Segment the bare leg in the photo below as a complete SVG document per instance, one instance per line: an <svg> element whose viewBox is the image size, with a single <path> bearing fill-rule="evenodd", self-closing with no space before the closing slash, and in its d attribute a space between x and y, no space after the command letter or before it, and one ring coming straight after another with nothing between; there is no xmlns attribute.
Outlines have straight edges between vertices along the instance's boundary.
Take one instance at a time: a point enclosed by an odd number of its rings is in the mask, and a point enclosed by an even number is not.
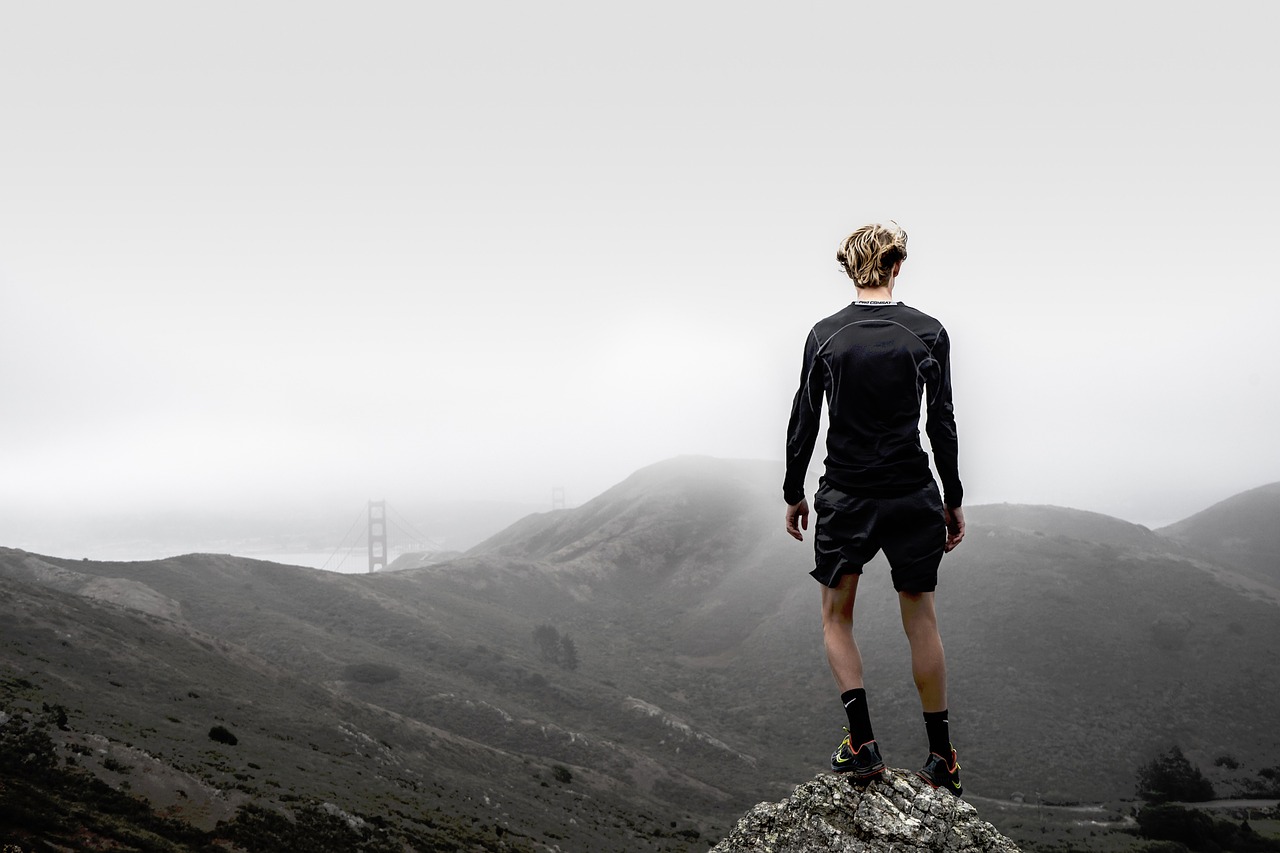
<svg viewBox="0 0 1280 853"><path fill-rule="evenodd" d="M849 574L844 576L836 588L822 587L822 614L824 643L829 665L841 693L863 687L863 668L861 656L853 636L853 611L860 574Z"/></svg>
<svg viewBox="0 0 1280 853"><path fill-rule="evenodd" d="M911 649L913 675L924 712L935 712L947 710L947 677L944 651L937 624L933 592L921 593L904 593L899 593L902 621Z"/></svg>

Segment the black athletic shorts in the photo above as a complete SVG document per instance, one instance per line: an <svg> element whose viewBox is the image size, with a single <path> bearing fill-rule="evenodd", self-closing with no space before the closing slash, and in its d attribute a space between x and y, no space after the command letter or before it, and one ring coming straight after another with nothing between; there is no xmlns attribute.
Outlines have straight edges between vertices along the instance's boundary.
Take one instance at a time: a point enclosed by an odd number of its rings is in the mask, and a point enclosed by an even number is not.
<svg viewBox="0 0 1280 853"><path fill-rule="evenodd" d="M828 587L836 587L845 574L861 574L864 565L883 549L891 568L894 588L901 592L929 592L936 588L938 571L946 539L946 529L941 498L936 483L932 482L915 492L896 497L864 497L849 495L829 485L824 478L814 497L815 523L815 568L811 576Z"/></svg>

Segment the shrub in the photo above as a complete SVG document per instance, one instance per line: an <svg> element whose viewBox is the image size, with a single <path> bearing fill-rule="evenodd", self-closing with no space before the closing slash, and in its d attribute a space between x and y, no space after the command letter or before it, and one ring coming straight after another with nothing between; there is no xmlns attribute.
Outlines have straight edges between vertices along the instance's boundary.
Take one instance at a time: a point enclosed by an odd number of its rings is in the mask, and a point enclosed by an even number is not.
<svg viewBox="0 0 1280 853"><path fill-rule="evenodd" d="M1189 849L1198 853L1220 853L1225 850L1234 853L1262 853L1266 851L1280 851L1280 842L1260 836L1245 824L1238 825L1230 821L1217 820L1202 811L1185 809L1171 804L1145 806L1137 815L1139 835L1157 842L1144 848L1143 853L1180 853Z"/></svg>
<svg viewBox="0 0 1280 853"><path fill-rule="evenodd" d="M1194 848L1198 848L1213 837L1213 820L1203 812L1185 809L1172 805L1164 804L1145 807L1136 815L1140 834L1147 839L1175 841Z"/></svg>
<svg viewBox="0 0 1280 853"><path fill-rule="evenodd" d="M555 780L564 784L570 783L573 777L571 771L566 767L562 765L554 765L552 768L552 775Z"/></svg>
<svg viewBox="0 0 1280 853"><path fill-rule="evenodd" d="M121 762L109 755L102 760L102 765L106 770L122 774L127 774L132 772L133 766Z"/></svg>
<svg viewBox="0 0 1280 853"><path fill-rule="evenodd" d="M63 706L59 705L50 706L48 703L43 703L43 709L47 714L51 715L58 729L62 731L69 731L67 710Z"/></svg>
<svg viewBox="0 0 1280 853"><path fill-rule="evenodd" d="M1190 849L1184 845L1175 841L1163 840L1159 841L1154 841L1140 848L1140 853L1190 853Z"/></svg>
<svg viewBox="0 0 1280 853"><path fill-rule="evenodd" d="M1280 767L1268 767L1258 771L1259 780L1246 780L1245 789L1251 796L1270 798L1280 796L1280 773Z"/></svg>
<svg viewBox="0 0 1280 853"><path fill-rule="evenodd" d="M214 741L233 746L238 745L238 738L232 733L224 727L220 725L215 725L210 730L208 734L209 739Z"/></svg>

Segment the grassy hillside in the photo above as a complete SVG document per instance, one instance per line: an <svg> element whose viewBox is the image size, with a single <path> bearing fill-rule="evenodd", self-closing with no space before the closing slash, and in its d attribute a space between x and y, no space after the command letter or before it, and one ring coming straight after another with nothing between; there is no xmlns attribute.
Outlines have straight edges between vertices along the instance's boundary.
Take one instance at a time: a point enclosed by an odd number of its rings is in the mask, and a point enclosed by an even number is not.
<svg viewBox="0 0 1280 853"><path fill-rule="evenodd" d="M340 575L217 555L193 555L145 563L91 563L0 549L0 732L49 736L55 766L149 798L155 808L205 835L172 842L193 850L222 838L243 847L253 821L278 821L268 833L366 831L365 845L406 843L417 849L703 850L752 803L779 797L823 767L843 721L822 653L810 547L784 535L777 465L685 457L647 468L580 508L529 516L458 559L424 568L371 575ZM1280 594L1191 546L1106 516L1055 507L969 507L970 537L944 563L938 603L950 664L953 731L974 796L1099 801L1132 796L1138 766L1176 744L1228 794L1280 763L1280 745L1269 727L1272 685L1280 675ZM887 567L879 559L867 568L856 616L876 730L889 764L913 768L924 758L924 734ZM1 769L0 818L15 830L13 792L65 816L66 784L38 784L11 764ZM235 746L209 737L215 726L235 737Z"/></svg>
<svg viewBox="0 0 1280 853"><path fill-rule="evenodd" d="M969 508L970 537L945 560L938 602L950 659L954 732L964 749L971 790L998 796L1029 790L1047 791L1060 801L1130 796L1136 766L1175 743L1207 767L1227 753L1247 762L1246 775L1278 763L1280 746L1263 720L1267 686L1280 672L1280 597L1142 527L1094 513L1060 508L998 505ZM653 465L576 512L538 516L480 546L436 579L503 603L554 615L590 638L593 660L626 675L628 689L646 690L783 775L776 782L820 765L842 724L820 648L816 585L807 575L811 551L783 534L775 471L768 466L695 459ZM878 557L863 580L856 623L880 738L892 761L910 766L924 759L918 707L887 565Z"/></svg>
<svg viewBox="0 0 1280 853"><path fill-rule="evenodd" d="M78 760L111 784L151 796L153 804L211 830L246 801L291 809L329 806L371 821L389 821L406 838L435 838L425 849L465 849L477 837L487 849L537 850L568 843L574 850L687 849L694 838L720 829L707 815L650 792L684 785L704 802L746 802L666 767L631 748L572 728L573 720L588 716L597 687L574 673L484 643L485 605L397 602L369 588L368 580L224 557L192 556L146 564L85 564L0 550L0 574L8 574L0 596L0 672L35 712L47 705L65 709L69 731L54 736L64 758L86 748L97 756ZM64 573L78 568L150 586L182 607L177 621L13 578L31 572L34 563ZM232 747L208 738L213 726L222 726L239 741ZM649 782L637 788L633 774Z"/></svg>
<svg viewBox="0 0 1280 853"><path fill-rule="evenodd" d="M1158 532L1164 536L1197 549L1216 561L1237 569L1273 586L1280 587L1280 526L1276 523L1280 516L1280 483L1274 483L1233 496Z"/></svg>

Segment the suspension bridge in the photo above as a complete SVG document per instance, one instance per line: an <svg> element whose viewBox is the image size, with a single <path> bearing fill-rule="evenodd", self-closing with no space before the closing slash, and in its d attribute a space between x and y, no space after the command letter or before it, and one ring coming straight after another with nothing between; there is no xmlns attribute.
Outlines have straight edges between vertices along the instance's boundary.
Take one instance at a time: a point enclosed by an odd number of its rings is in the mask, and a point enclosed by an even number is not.
<svg viewBox="0 0 1280 853"><path fill-rule="evenodd" d="M442 544L437 540L423 533L385 500L369 500L366 507L359 512L339 544L320 567L324 570L354 572L358 565L366 565L369 573L386 570L390 562L389 553L390 532L394 530L400 554L444 551ZM566 492L564 486L554 486L551 492L551 510L562 510L566 508Z"/></svg>
<svg viewBox="0 0 1280 853"><path fill-rule="evenodd" d="M399 512L384 500L376 501L370 500L357 516L340 543L329 556L321 568L334 571L353 571L358 562L367 560L367 572L384 571L388 567L390 530L394 529L402 553L437 551L442 550L439 542L424 534Z"/></svg>

